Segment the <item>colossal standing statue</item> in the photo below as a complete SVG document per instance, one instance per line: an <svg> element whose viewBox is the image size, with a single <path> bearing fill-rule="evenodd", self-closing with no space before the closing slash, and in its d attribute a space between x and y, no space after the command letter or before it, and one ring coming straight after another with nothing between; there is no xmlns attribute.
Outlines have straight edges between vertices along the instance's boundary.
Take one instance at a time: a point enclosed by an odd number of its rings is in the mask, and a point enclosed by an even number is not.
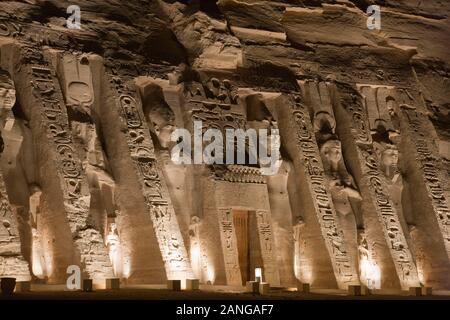
<svg viewBox="0 0 450 320"><path fill-rule="evenodd" d="M2 170L0 170L0 277L15 277L19 281L26 281L30 279L28 264L22 256L21 247L21 242L18 227L17 212L11 206L4 179ZM16 100L14 83L7 72L0 69L0 110L1 132L9 132L14 124L14 117L12 110ZM0 149L2 153L4 150L3 139L2 138Z"/></svg>

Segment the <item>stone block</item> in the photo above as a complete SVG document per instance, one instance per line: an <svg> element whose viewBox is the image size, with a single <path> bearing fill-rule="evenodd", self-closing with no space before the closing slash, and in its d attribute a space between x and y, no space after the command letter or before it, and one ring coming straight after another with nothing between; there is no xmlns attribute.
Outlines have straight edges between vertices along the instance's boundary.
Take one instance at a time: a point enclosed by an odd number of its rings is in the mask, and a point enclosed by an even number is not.
<svg viewBox="0 0 450 320"><path fill-rule="evenodd" d="M410 287L409 290L409 295L412 296L422 296L422 288L420 287Z"/></svg>
<svg viewBox="0 0 450 320"><path fill-rule="evenodd" d="M359 285L349 285L348 288L348 295L351 296L361 296L362 294L362 287Z"/></svg>
<svg viewBox="0 0 450 320"><path fill-rule="evenodd" d="M83 279L82 284L82 291L87 292L92 292L93 290L93 280L91 279Z"/></svg>
<svg viewBox="0 0 450 320"><path fill-rule="evenodd" d="M310 284L308 283L304 283L298 282L297 285L297 291L299 292L306 293L310 293Z"/></svg>
<svg viewBox="0 0 450 320"><path fill-rule="evenodd" d="M365 296L371 295L372 293L371 289L366 286L362 286L361 291L362 295Z"/></svg>
<svg viewBox="0 0 450 320"><path fill-rule="evenodd" d="M199 280L197 279L186 279L186 284L185 289L188 290L199 290Z"/></svg>
<svg viewBox="0 0 450 320"><path fill-rule="evenodd" d="M255 281L247 281L246 284L246 292L249 293L259 293L259 283Z"/></svg>
<svg viewBox="0 0 450 320"><path fill-rule="evenodd" d="M14 291L16 284L16 278L10 278L4 277L6 278L1 278L0 283L1 293L5 295L12 295Z"/></svg>
<svg viewBox="0 0 450 320"><path fill-rule="evenodd" d="M31 282L27 281L20 281L16 283L15 292L30 292L31 290Z"/></svg>
<svg viewBox="0 0 450 320"><path fill-rule="evenodd" d="M265 295L269 294L270 290L270 284L266 282L260 282L259 285L259 292L261 295Z"/></svg>
<svg viewBox="0 0 450 320"><path fill-rule="evenodd" d="M109 290L116 290L120 289L120 279L118 278L110 278L105 280L106 282L106 289Z"/></svg>
<svg viewBox="0 0 450 320"><path fill-rule="evenodd" d="M168 280L167 283L167 289L174 291L181 291L181 280Z"/></svg>
<svg viewBox="0 0 450 320"><path fill-rule="evenodd" d="M425 296L432 296L433 294L433 292L432 287L422 287L422 295Z"/></svg>

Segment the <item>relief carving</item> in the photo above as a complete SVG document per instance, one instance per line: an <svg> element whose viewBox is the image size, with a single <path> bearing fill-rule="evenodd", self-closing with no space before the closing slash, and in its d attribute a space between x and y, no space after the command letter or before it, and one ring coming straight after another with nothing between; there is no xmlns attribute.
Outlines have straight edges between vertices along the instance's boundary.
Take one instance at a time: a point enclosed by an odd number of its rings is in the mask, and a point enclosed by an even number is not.
<svg viewBox="0 0 450 320"><path fill-rule="evenodd" d="M271 216L270 212L264 211L257 211L256 213L257 225L260 243L261 251L264 267L264 273L265 281L270 283L274 285L279 285L280 281L280 276L278 270L277 262L275 254L276 250L274 240L274 236L272 228Z"/></svg>
<svg viewBox="0 0 450 320"><path fill-rule="evenodd" d="M375 289L381 287L381 272L379 267L374 258L374 254L369 249L368 241L364 232L360 232L359 237L359 243L358 247L360 266L360 275L362 283L370 289Z"/></svg>
<svg viewBox="0 0 450 320"><path fill-rule="evenodd" d="M218 211L219 227L224 259L226 279L228 285L240 285L242 284L240 267L238 257L238 252L235 229L234 227L231 209L219 209Z"/></svg>
<svg viewBox="0 0 450 320"><path fill-rule="evenodd" d="M298 150L304 166L304 168L312 194L313 202L326 246L329 252L335 274L339 287L344 287L355 280L357 273L352 257L349 253L344 238L343 231L338 224L337 217L331 194L326 185L327 177L324 170L320 154L312 128L311 122L307 108L303 105L301 97L297 95L291 95L291 108L292 120L295 125Z"/></svg>
<svg viewBox="0 0 450 320"><path fill-rule="evenodd" d="M368 117L370 130L374 134L381 132L399 133L399 130L391 116L395 115L395 103L393 98L391 95L391 91L394 87L380 86L372 86L358 85L358 89L363 97Z"/></svg>
<svg viewBox="0 0 450 320"><path fill-rule="evenodd" d="M201 237L201 230L200 230L202 222L198 216L192 216L190 222L189 229L190 249L189 247L191 263L194 275L199 279L203 281L203 276L207 271L205 267L207 266L207 259L202 259L202 253L205 250L202 250Z"/></svg>
<svg viewBox="0 0 450 320"><path fill-rule="evenodd" d="M64 53L61 59L62 69L62 73L65 81L63 91L65 92L66 106L75 112L91 116L91 110L94 100L94 95L92 82L92 78L90 70L89 61L87 56L78 56Z"/></svg>
<svg viewBox="0 0 450 320"><path fill-rule="evenodd" d="M396 163L398 159L394 145L384 151L379 149L380 145L377 141L391 138L395 140L399 133L394 127L394 123L391 119L395 109L388 109L390 97L390 93L380 87L375 88L359 85L358 88L364 92L363 100L359 102L355 100L356 93L343 90L342 104L353 121L351 130L355 142L357 158L359 161L356 165L360 166L362 175L358 184L361 188L368 189L366 194L368 198L363 200L373 203L378 220L381 224L384 237L395 268L396 274L400 282L400 286L405 289L418 284L418 275L414 259L408 244L401 222L401 212L396 208L396 203L401 203L401 199L393 199L397 194L391 194L389 187L395 178ZM372 255L376 255L378 250L380 255L385 250L383 245L378 246L376 241L372 243L371 237L376 237L377 232L372 225L368 225L366 220L371 219L371 212L368 208L363 217L367 237L366 246ZM356 128L360 127L361 120L365 123L369 123L370 133L370 138L366 139L366 144L358 143L360 136ZM360 268L364 262L369 269L374 269L373 264L377 259L372 257L373 262L360 260ZM383 270L388 266L379 266ZM368 279L362 279L364 283ZM384 271L387 277L388 273Z"/></svg>
<svg viewBox="0 0 450 320"><path fill-rule="evenodd" d="M114 221L109 224L109 232L106 238L105 245L107 246L109 253L110 261L113 268L114 275L120 279L123 275L123 263L121 243L116 224Z"/></svg>
<svg viewBox="0 0 450 320"><path fill-rule="evenodd" d="M442 180L443 174L440 170L439 157L433 147L431 142L426 135L426 130L423 117L414 110L407 106L402 106L401 113L408 119L409 125L409 132L416 139L413 141L418 158L416 159L421 165L421 170L420 174L422 177L429 195L430 202L437 220L448 256L450 257L450 205L445 193L445 186Z"/></svg>
<svg viewBox="0 0 450 320"><path fill-rule="evenodd" d="M11 206L4 181L3 172L0 172L0 277L16 277L22 281L26 281L30 280L30 274L28 264L22 256L21 247L21 239L19 238L17 212ZM1 132L8 135L5 138L8 144L12 143L11 138L12 130L15 120L12 110L16 100L16 95L15 86L8 72L0 69L0 114ZM0 155L4 150L3 139L1 139L1 146ZM10 152L10 147L6 149ZM21 147L19 142L18 147Z"/></svg>
<svg viewBox="0 0 450 320"><path fill-rule="evenodd" d="M332 105L329 92L327 87L327 83L323 81L318 82L314 81L305 80L303 81L299 81L300 86L309 106L312 110L313 116L312 115L314 132L317 133L324 130L324 128L329 131L333 134L335 133L336 123L333 112Z"/></svg>
<svg viewBox="0 0 450 320"><path fill-rule="evenodd" d="M195 82L186 85L187 111L191 116L190 121L202 121L205 123L204 128L205 132L208 128L215 128L224 133L227 128L234 129L245 128L246 120L244 112L239 104L237 88L232 85L230 81L226 80L221 81L216 78L212 78L204 84Z"/></svg>
<svg viewBox="0 0 450 320"><path fill-rule="evenodd" d="M84 7L71 6L66 15L64 5L55 1L29 0L0 0L0 276L50 284L65 283L67 265L80 265L83 279L101 280L114 277L128 285L198 278L203 285L240 285L258 274L273 287L291 287L299 280L299 291L326 289L357 290L359 285L372 289L432 291L450 289L450 75L448 50L442 43L450 8L446 1L389 1L247 1L241 0L197 1L128 1L117 10L117 1L79 1ZM385 2L393 19L383 20L385 33L366 33L355 22L366 21L361 5ZM326 35L327 31L341 28L346 37ZM331 24L319 27L322 18Z"/></svg>
<svg viewBox="0 0 450 320"><path fill-rule="evenodd" d="M109 236L109 227L107 223L108 217L115 217L115 212L117 205L114 198L116 187L115 182L109 171L108 163L97 133L97 128L93 114L93 109L95 100L89 56L64 53L58 57L58 75L64 80L62 85L68 113L72 134L74 138L71 149L65 162L66 175L76 178L76 171L74 167L73 154L76 153L77 158L81 159L82 167L86 174L90 193L90 214L99 226L99 229L104 230L103 235L105 239ZM71 179L67 186L70 196L75 198L80 194L82 185L80 180ZM119 270L116 276L121 276L122 269L113 265L113 269ZM50 125L54 132L62 132L54 125Z"/></svg>
<svg viewBox="0 0 450 320"><path fill-rule="evenodd" d="M41 279L45 279L48 275L47 264L44 249L42 243L42 236L40 231L42 227L40 224L41 214L41 203L42 191L40 187L36 185L32 185L30 188L31 196L30 194L29 200L30 220L32 236L31 250L32 264L32 269L33 275Z"/></svg>
<svg viewBox="0 0 450 320"><path fill-rule="evenodd" d="M178 221L171 203L167 187L161 176L161 169L158 164L153 143L150 136L150 132L144 117L140 100L133 85L117 76L110 75L110 85L116 97L116 104L123 127L122 131L126 137L131 158L140 181L142 190L158 242L165 266L168 279L176 279L180 277L189 278L193 276L191 266L179 227Z"/></svg>
<svg viewBox="0 0 450 320"><path fill-rule="evenodd" d="M338 217L339 223L342 227L347 246L347 251L352 257L353 261L357 262L357 233L358 227L361 227L361 216L360 207L362 198L359 192L356 188L353 177L348 172L342 156L341 142L332 138L324 143L320 149L326 178L329 190L331 193L333 201Z"/></svg>
<svg viewBox="0 0 450 320"><path fill-rule="evenodd" d="M30 281L30 275L28 267L28 264L22 256L20 239L18 229L18 224L16 214L10 204L1 172L0 175L0 277L15 277L23 281Z"/></svg>
<svg viewBox="0 0 450 320"><path fill-rule="evenodd" d="M398 212L402 215L402 200L403 182L403 178L400 171L398 166L399 158L399 152L398 147L394 144L382 142L374 142L374 147L376 155L379 160L379 167L386 179L387 184L389 189L389 193L393 201Z"/></svg>
<svg viewBox="0 0 450 320"><path fill-rule="evenodd" d="M36 100L36 105L32 107L37 110L33 114L37 122L40 112L43 125L47 132L48 141L54 154L55 163L64 199L64 205L74 241L81 255L81 261L84 265L89 276L94 279L99 279L112 276L112 270L100 232L92 226L93 222L89 216L89 195L84 187L86 180L81 162L73 147L74 143L69 127L67 112L63 103L62 95L58 85L55 80L53 71L45 65L28 65L29 76L32 92Z"/></svg>
<svg viewBox="0 0 450 320"><path fill-rule="evenodd" d="M16 101L16 94L14 84L12 80L9 75L9 73L1 69L0 70L0 121L1 129L7 131L11 131L13 127L15 122L15 118L12 109Z"/></svg>

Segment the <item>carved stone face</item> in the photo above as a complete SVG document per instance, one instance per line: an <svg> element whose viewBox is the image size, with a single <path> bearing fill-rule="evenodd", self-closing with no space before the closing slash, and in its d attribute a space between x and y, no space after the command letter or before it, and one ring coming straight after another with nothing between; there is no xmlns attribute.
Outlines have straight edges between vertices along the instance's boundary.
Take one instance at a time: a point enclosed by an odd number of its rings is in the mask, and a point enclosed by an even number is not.
<svg viewBox="0 0 450 320"><path fill-rule="evenodd" d="M171 135L174 130L175 130L175 126L171 125L172 124L167 124L161 128L157 127L155 127L155 131L158 136L160 143L163 148L168 148L171 141Z"/></svg>
<svg viewBox="0 0 450 320"><path fill-rule="evenodd" d="M386 167L396 167L398 163L399 155L398 150L390 148L388 148L382 152L381 159L381 164Z"/></svg>
<svg viewBox="0 0 450 320"><path fill-rule="evenodd" d="M201 221L200 217L196 216L192 216L191 219L191 225L195 225L200 223Z"/></svg>
<svg viewBox="0 0 450 320"><path fill-rule="evenodd" d="M160 145L164 148L168 148L171 142L171 136L172 132L176 129L175 125L173 124L173 120L171 114L168 110L164 110L163 108L156 108L148 113L148 117L153 123L154 132L158 138Z"/></svg>
<svg viewBox="0 0 450 320"><path fill-rule="evenodd" d="M322 154L325 158L327 160L331 163L333 163L337 164L342 158L341 144L340 141L336 140L328 140L321 148L321 152Z"/></svg>
<svg viewBox="0 0 450 320"><path fill-rule="evenodd" d="M111 234L115 234L117 229L117 227L115 223L111 223L110 226L110 232Z"/></svg>
<svg viewBox="0 0 450 320"><path fill-rule="evenodd" d="M15 92L13 81L5 74L0 73L0 109L1 111L6 110L11 110L13 107L16 101L16 90Z"/></svg>

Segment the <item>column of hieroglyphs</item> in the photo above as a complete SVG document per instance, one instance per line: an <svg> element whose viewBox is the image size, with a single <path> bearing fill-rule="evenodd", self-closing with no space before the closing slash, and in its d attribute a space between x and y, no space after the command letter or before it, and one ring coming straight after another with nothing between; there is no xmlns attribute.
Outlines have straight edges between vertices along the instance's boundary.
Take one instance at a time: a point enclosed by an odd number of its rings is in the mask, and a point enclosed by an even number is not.
<svg viewBox="0 0 450 320"><path fill-rule="evenodd" d="M116 128L127 142L129 155L122 155L125 161L129 161L134 169L151 219L161 255L164 262L167 279L179 279L192 278L193 274L176 215L172 206L167 187L162 176L162 172L155 155L153 143L151 139L149 129L144 118L140 99L133 82L129 77L114 75L109 66L104 78L104 93L108 98L101 103L104 108L113 108L118 115Z"/></svg>
<svg viewBox="0 0 450 320"><path fill-rule="evenodd" d="M328 84L333 91L333 99L338 126L337 130L340 136L345 137L346 158L362 193L363 204L362 209L363 222L365 237L360 239L366 241L369 255L366 262L364 253L360 258L361 275L370 279L363 279L364 282L371 283L370 273L379 272L380 281L378 285L385 288L396 287L398 283L404 290L419 285L418 273L413 256L409 247L402 223L402 219L389 193L387 178L380 169L381 165L373 144L372 133L376 136L377 129L381 128L377 121L385 123L383 132L394 131L386 107L381 105L377 107L373 95L363 95L368 98L363 101L353 101L349 98L340 100L336 96L336 91L334 85ZM342 95L349 94L343 90ZM359 247L366 245L360 242ZM360 253L365 251L360 249Z"/></svg>
<svg viewBox="0 0 450 320"><path fill-rule="evenodd" d="M332 196L333 202L337 213L338 223L342 228L348 253L351 257L356 269L358 266L358 234L361 224L360 204L362 200L361 196L355 185L353 176L348 171L342 155L342 144L335 132L336 126L336 120L334 116L329 93L325 82L320 82L307 80L299 81L299 82L305 101L309 108L314 132L319 148L327 184Z"/></svg>
<svg viewBox="0 0 450 320"><path fill-rule="evenodd" d="M73 241L77 250L73 259L74 263L81 262L83 271L87 277L99 282L112 276L112 269L101 234L93 222L89 214L90 199L85 174L73 146L73 139L69 127L67 112L63 97L54 71L42 53L34 48L16 46L13 56L14 63L20 63L20 68L14 69L14 77L20 85L19 94L21 104L30 121L30 126L35 139L40 138L40 144L36 146L36 155L40 164L40 174L39 178L43 193L52 195L52 199L48 203L47 208L55 213L60 212L65 212L65 219L68 223Z"/></svg>
<svg viewBox="0 0 450 320"><path fill-rule="evenodd" d="M294 168L301 181L298 185L305 211L305 224L308 226L300 236L304 239L305 247L302 251L304 255L301 260L305 265L299 266L302 273L301 281L311 283L315 282L321 286L332 286L335 280L339 288L345 288L350 284L355 284L359 283L357 270L351 256L348 251L342 229L338 222L337 214L333 203L331 194L326 184L326 179L319 150L307 107L306 107L300 94L293 93L288 95L284 94L267 101L267 105L272 105L272 109L276 111L277 120L280 128L281 140L294 162ZM317 254L321 245L327 253Z"/></svg>
<svg viewBox="0 0 450 320"><path fill-rule="evenodd" d="M74 147L86 173L91 197L90 206L90 213L95 223L99 226L108 249L111 263L116 277L122 277L123 261L119 234L115 229L117 225L116 218L119 211L114 199L115 183L111 175L108 171L108 163L99 140L93 108L95 98L89 60L87 55L63 53L54 53L56 64L56 71L59 77L69 114L69 120L74 140Z"/></svg>
<svg viewBox="0 0 450 320"><path fill-rule="evenodd" d="M404 178L407 185L415 225L411 233L415 240L415 246L420 247L421 273L421 281L428 285L436 287L448 287L449 283L448 273L450 269L450 204L445 192L446 173L436 145L429 133L434 129L426 114L424 104L420 94L411 89L393 88L390 93L399 123L401 132L401 137L399 145L402 169L405 173Z"/></svg>

